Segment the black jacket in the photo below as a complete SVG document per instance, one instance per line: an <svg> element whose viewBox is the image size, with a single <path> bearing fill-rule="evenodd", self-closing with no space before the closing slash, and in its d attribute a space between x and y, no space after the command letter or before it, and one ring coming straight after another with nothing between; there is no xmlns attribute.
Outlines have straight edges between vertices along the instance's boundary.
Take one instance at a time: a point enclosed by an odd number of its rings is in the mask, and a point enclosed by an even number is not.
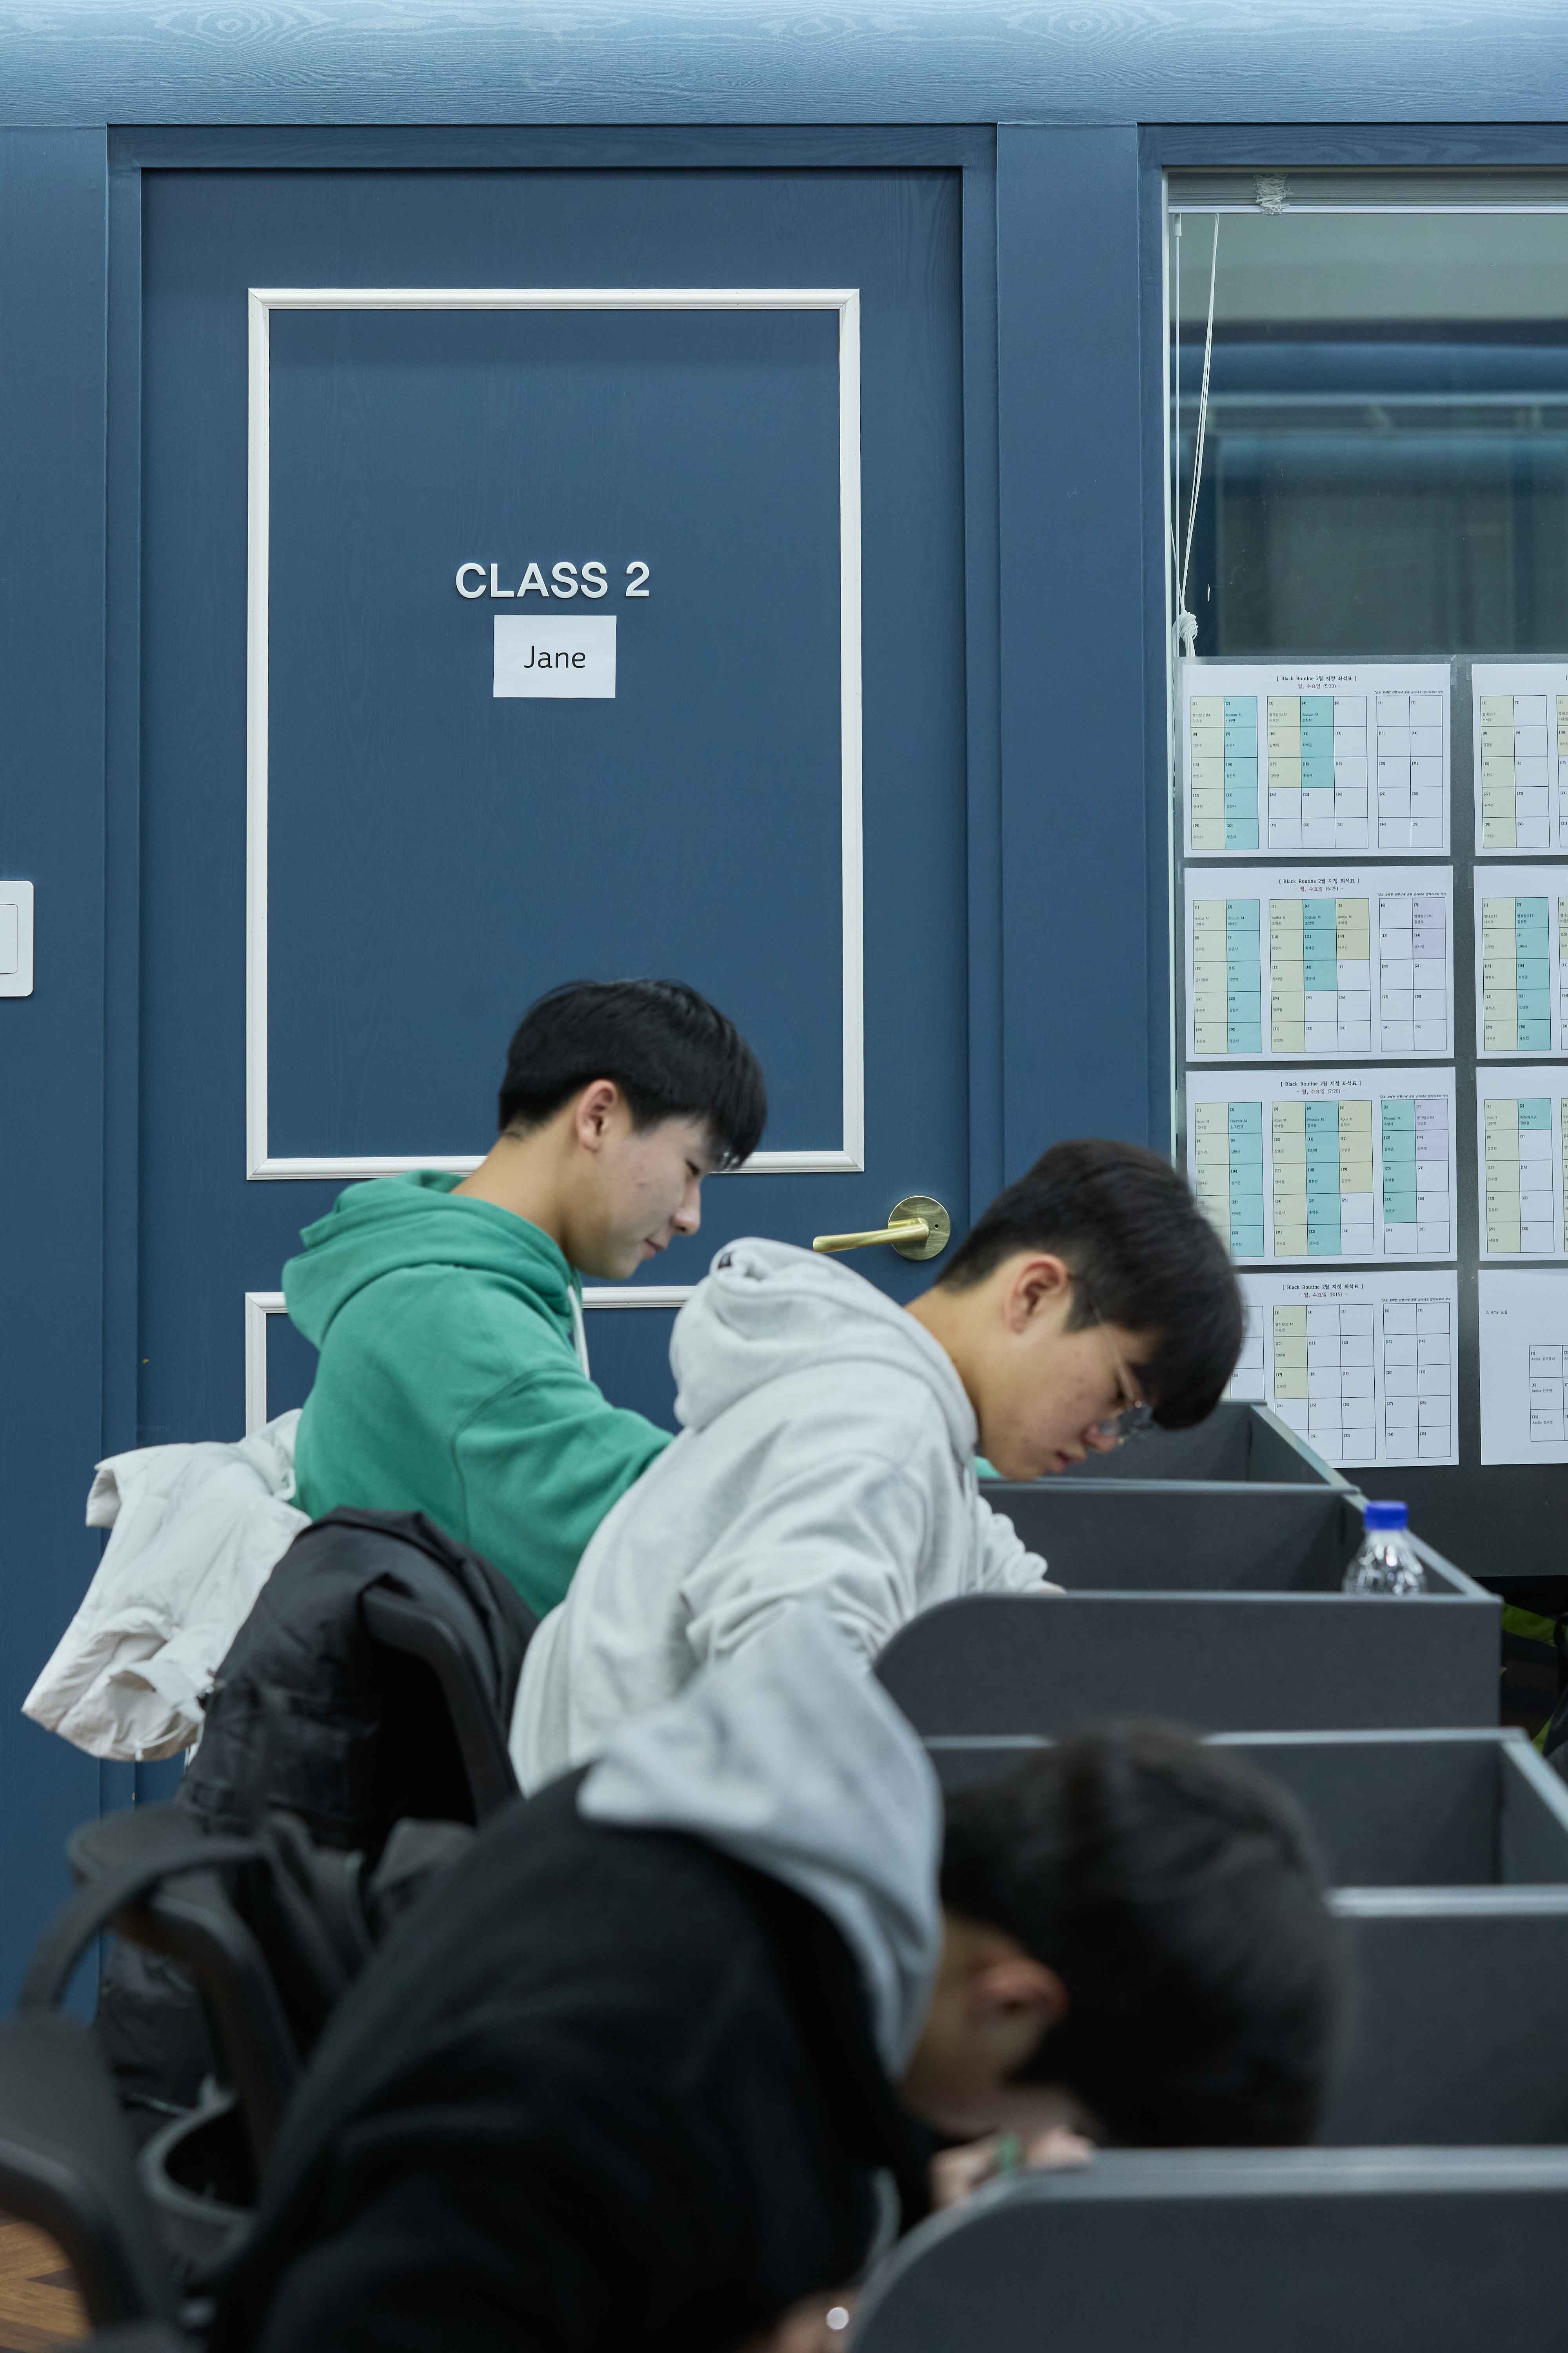
<svg viewBox="0 0 1568 2353"><path fill-rule="evenodd" d="M380 1648L365 1628L361 1603L373 1586L421 1603L450 1625L500 1726L508 1723L524 1652L536 1620L500 1573L420 1514L339 1510L303 1530L279 1563L222 1663L207 1703L202 1740L174 1799L217 1835L245 1834L270 1806L296 1813L320 1844L376 1858L393 1825L407 1816L471 1821L474 1812L468 1775L448 1714L426 1666ZM112 1945L101 1983L96 2031L123 2101L156 2115L193 2105L213 2060L199 2005L181 1970L139 1947Z"/></svg>
<svg viewBox="0 0 1568 2353"><path fill-rule="evenodd" d="M578 1816L575 1775L497 1816L459 1864L403 1923L334 2015L284 2127L256 2232L221 2298L211 2353L344 2353L359 2347L437 2353L719 2353L808 2293L847 2282L866 2259L887 2201L874 2176L893 2176L906 2227L923 2209L928 2137L901 2111L877 2056L862 1980L839 1931L805 1898L685 1834L606 1827Z"/></svg>

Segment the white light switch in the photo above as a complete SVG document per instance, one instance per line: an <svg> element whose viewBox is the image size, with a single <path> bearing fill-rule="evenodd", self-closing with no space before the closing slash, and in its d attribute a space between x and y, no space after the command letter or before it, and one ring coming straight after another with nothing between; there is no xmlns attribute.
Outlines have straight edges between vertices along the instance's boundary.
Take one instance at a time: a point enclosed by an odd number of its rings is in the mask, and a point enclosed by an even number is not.
<svg viewBox="0 0 1568 2353"><path fill-rule="evenodd" d="M33 990L34 885L29 881L0 881L0 997L29 997Z"/></svg>

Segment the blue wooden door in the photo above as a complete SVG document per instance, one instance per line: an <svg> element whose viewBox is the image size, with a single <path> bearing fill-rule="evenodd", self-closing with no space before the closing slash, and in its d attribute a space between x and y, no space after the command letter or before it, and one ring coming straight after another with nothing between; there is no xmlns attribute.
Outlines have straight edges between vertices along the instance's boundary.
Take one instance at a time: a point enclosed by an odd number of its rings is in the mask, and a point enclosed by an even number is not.
<svg viewBox="0 0 1568 2353"><path fill-rule="evenodd" d="M310 1354L275 1311L279 1270L300 1232L354 1176L474 1158L489 1145L504 1042L529 998L563 977L646 973L685 977L734 1016L764 1063L773 1109L757 1165L706 1187L704 1230L659 1262L664 1294L697 1281L717 1246L741 1231L789 1239L879 1223L900 1194L929 1192L967 1221L964 633L959 178L939 171L176 172L143 180L141 1427L144 1442L227 1433L303 1396ZM605 1304L588 1322L595 1371L613 1398L669 1419L668 1305ZM529 643L579 649L598 692L510 693L519 630ZM927 1277L882 1250L855 1262L900 1297Z"/></svg>

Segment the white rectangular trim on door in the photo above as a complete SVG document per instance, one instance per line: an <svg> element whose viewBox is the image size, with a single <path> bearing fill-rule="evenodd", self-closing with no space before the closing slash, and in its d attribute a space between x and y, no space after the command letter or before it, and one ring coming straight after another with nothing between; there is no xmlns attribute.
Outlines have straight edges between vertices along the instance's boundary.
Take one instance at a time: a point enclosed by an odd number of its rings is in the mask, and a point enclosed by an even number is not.
<svg viewBox="0 0 1568 2353"><path fill-rule="evenodd" d="M248 546L247 550L247 1179L354 1179L426 1168L468 1173L478 1157L435 1152L375 1157L332 1152L305 1156L273 1156L268 1148L268 609L270 574L270 313L275 310L835 310L838 319L843 1140L837 1145L756 1152L739 1173L859 1173L864 1167L864 1071L859 293L854 289L249 289Z"/></svg>
<svg viewBox="0 0 1568 2353"><path fill-rule="evenodd" d="M283 1292L246 1292L244 1408L245 1435L249 1436L263 1429L269 1419L268 1401L268 1324L270 1318L287 1312ZM628 1308L679 1308L692 1294L693 1285L591 1285L583 1290L584 1309Z"/></svg>

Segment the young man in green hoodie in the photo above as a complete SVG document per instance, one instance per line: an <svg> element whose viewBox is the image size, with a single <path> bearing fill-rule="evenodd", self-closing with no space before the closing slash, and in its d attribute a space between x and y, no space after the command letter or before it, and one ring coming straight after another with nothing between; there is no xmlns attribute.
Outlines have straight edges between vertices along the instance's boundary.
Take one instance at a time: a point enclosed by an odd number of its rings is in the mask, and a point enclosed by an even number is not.
<svg viewBox="0 0 1568 2353"><path fill-rule="evenodd" d="M766 1116L766 1093L758 1063L733 1025L695 992L675 982L570 983L531 1006L510 1045L496 1145L468 1177L428 1170L352 1186L302 1237L304 1250L283 1269L289 1317L320 1351L319 1372L298 1428L297 1501L314 1518L335 1507L421 1510L491 1561L540 1615L558 1604L598 1523L672 1437L636 1413L612 1408L587 1376L579 1275L624 1281L679 1235L698 1230L702 1177L742 1162L757 1147Z"/></svg>

